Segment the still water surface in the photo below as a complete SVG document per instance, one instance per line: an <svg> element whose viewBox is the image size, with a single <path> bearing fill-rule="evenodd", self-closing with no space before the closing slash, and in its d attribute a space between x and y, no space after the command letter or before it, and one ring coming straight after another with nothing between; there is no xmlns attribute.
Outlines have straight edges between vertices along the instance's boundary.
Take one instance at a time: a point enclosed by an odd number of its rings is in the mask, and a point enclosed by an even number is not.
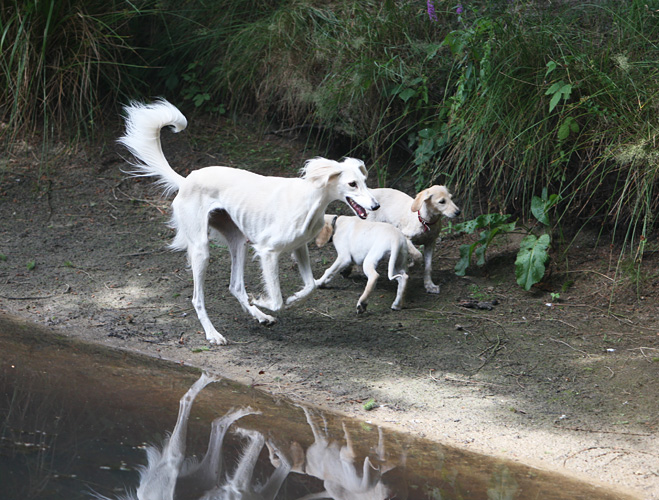
<svg viewBox="0 0 659 500"><path fill-rule="evenodd" d="M0 317L0 499L89 499L95 497L157 499L271 499L330 498L345 500L424 499L434 500L583 499L619 499L625 496L515 463L490 458L384 430L367 423L339 417L269 396L259 391L182 366L65 339L38 327Z"/></svg>

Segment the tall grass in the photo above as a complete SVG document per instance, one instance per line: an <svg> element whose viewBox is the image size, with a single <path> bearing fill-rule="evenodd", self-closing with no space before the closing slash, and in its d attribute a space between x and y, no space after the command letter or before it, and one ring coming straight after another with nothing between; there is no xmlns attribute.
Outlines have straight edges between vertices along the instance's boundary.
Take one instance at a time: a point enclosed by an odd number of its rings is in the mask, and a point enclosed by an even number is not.
<svg viewBox="0 0 659 500"><path fill-rule="evenodd" d="M10 135L34 131L40 127L48 134L66 131L77 133L92 128L104 103L117 97L130 87L123 79L122 63L124 54L132 50L125 42L121 30L136 13L127 3L116 0L10 0L2 3L0 14L0 117L7 125L5 129Z"/></svg>

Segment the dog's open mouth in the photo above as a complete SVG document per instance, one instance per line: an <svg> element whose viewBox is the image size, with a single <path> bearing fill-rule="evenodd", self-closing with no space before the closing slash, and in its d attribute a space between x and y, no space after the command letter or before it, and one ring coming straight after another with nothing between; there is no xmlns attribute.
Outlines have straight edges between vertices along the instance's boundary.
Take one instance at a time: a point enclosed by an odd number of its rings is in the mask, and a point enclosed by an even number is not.
<svg viewBox="0 0 659 500"><path fill-rule="evenodd" d="M362 219L366 219L367 215L366 210L358 204L351 198L350 197L346 197L347 202L356 214L358 216Z"/></svg>

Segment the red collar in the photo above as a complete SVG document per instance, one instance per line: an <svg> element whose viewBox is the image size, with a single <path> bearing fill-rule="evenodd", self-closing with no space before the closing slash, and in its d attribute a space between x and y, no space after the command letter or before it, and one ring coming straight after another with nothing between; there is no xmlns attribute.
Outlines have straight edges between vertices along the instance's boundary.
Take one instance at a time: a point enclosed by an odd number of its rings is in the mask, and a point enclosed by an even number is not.
<svg viewBox="0 0 659 500"><path fill-rule="evenodd" d="M432 222L428 222L421 216L420 211L420 209L417 213L419 222L421 223L423 227L423 231L426 232L430 230L430 226L435 224L439 219L439 217L436 221Z"/></svg>

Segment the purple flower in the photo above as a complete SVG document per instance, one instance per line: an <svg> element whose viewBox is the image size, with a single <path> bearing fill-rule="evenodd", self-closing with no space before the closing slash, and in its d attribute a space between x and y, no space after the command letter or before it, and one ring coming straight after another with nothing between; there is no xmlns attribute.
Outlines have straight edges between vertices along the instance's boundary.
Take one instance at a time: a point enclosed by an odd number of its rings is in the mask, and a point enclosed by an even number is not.
<svg viewBox="0 0 659 500"><path fill-rule="evenodd" d="M434 22L437 21L437 16L435 12L434 1L432 0L427 0L427 10L430 20Z"/></svg>
<svg viewBox="0 0 659 500"><path fill-rule="evenodd" d="M463 11L463 9L462 4L458 4L456 9L456 13L459 15L461 15Z"/></svg>

